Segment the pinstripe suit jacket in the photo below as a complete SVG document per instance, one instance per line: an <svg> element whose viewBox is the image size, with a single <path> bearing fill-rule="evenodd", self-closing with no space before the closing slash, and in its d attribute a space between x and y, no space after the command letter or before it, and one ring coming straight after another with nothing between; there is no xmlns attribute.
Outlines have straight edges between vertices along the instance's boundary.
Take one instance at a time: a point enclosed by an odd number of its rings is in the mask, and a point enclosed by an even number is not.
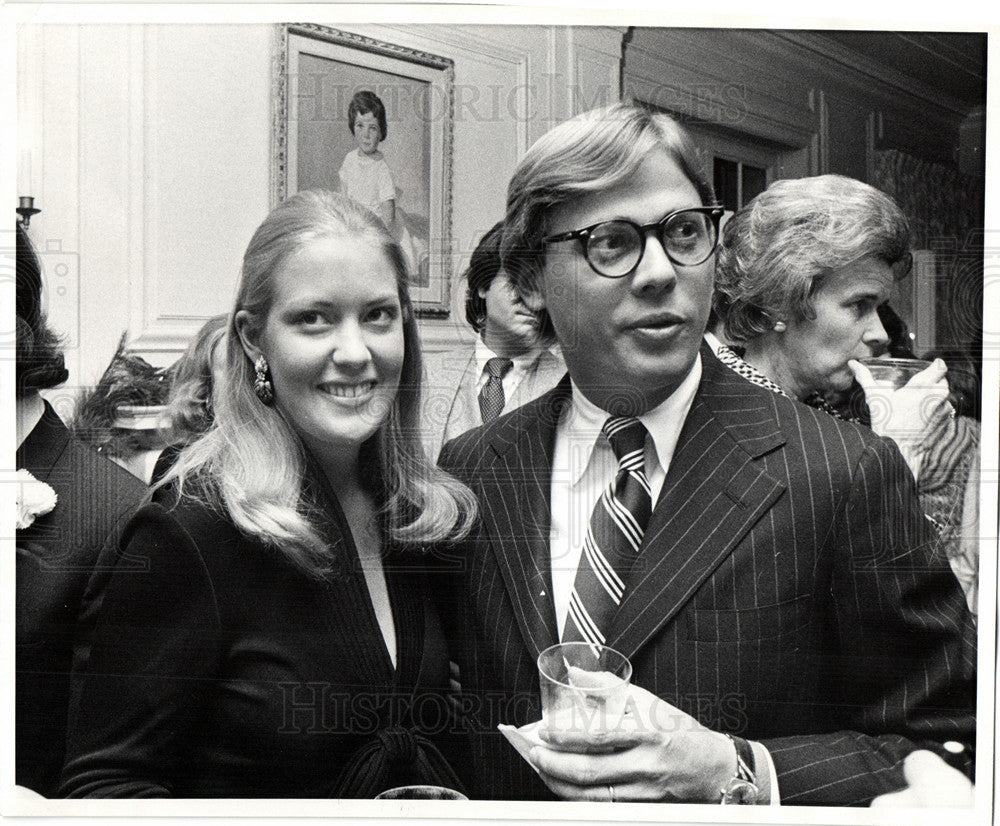
<svg viewBox="0 0 1000 826"><path fill-rule="evenodd" d="M749 383L724 366L703 346L703 374L609 636L609 644L632 658L635 682L689 712L707 726L762 741L775 761L782 804L866 805L875 795L904 786L899 763L916 743L974 739L975 636L961 590L920 511L912 479L894 443ZM565 380L553 392L445 446L439 464L474 487L482 506L481 525L463 548L450 605L475 759L469 780L483 798L552 798L535 774L494 730L499 722L521 725L541 717L535 656L557 639L549 572L550 479L556 424L570 387Z"/></svg>

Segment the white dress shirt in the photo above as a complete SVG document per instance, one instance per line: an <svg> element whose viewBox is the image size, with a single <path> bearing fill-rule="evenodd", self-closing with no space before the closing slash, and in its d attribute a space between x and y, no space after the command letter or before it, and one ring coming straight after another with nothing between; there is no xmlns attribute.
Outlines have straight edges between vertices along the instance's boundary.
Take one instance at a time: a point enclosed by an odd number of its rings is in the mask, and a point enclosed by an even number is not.
<svg viewBox="0 0 1000 826"><path fill-rule="evenodd" d="M616 476L617 462L609 442L600 430L610 414L595 405L572 383L572 401L557 424L551 484L550 558L552 597L560 640L566 621L570 599L592 511L603 491ZM645 469L650 486L654 509L682 429L701 379L702 367L699 353L687 375L673 393L658 406L637 417L646 426ZM779 805L776 771L768 751L760 743L752 742L758 769L758 783L768 788L771 805ZM766 776L762 770L766 764Z"/></svg>
<svg viewBox="0 0 1000 826"><path fill-rule="evenodd" d="M603 491L616 475L617 463L610 445L600 429L610 415L587 399L574 383L571 402L557 426L551 486L550 554L553 600L560 639L563 631L575 577L592 512ZM654 508L684 422L701 378L700 354L677 389L658 406L637 417L647 429L645 467Z"/></svg>

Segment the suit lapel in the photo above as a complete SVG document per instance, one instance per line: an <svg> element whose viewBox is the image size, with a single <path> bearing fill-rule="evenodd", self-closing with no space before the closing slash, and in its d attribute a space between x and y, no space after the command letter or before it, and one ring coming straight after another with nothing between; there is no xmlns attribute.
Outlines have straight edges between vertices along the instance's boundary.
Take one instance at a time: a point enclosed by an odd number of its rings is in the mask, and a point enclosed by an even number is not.
<svg viewBox="0 0 1000 826"><path fill-rule="evenodd" d="M475 390L476 381L475 360L475 350L473 346L462 368L450 399L450 403L447 413L447 426L443 436L442 444L459 435L479 425L478 412L478 403Z"/></svg>
<svg viewBox="0 0 1000 826"><path fill-rule="evenodd" d="M43 413L41 418L16 451L16 467L26 469L40 481L45 482L69 445L71 436L69 431L49 403L45 400Z"/></svg>
<svg viewBox="0 0 1000 826"><path fill-rule="evenodd" d="M552 603L549 547L551 470L554 450L556 425L563 405L569 397L570 387L568 378L555 389L498 421L488 446L495 456L482 475L482 511L492 550L506 587L524 641L534 658L542 650L557 641L557 625Z"/></svg>
<svg viewBox="0 0 1000 826"><path fill-rule="evenodd" d="M459 425L452 433L449 438L457 436L482 424L479 406L477 386L480 377L474 347L464 369L460 383L460 393L464 393L465 398L460 400L456 397L456 403L460 408L457 420Z"/></svg>
<svg viewBox="0 0 1000 826"><path fill-rule="evenodd" d="M771 401L723 365L704 347L702 351L703 377L683 427L664 484L626 588L626 593L609 633L609 644L630 657L668 623L783 492L785 486L761 470L753 459L781 445L784 441L776 422Z"/></svg>

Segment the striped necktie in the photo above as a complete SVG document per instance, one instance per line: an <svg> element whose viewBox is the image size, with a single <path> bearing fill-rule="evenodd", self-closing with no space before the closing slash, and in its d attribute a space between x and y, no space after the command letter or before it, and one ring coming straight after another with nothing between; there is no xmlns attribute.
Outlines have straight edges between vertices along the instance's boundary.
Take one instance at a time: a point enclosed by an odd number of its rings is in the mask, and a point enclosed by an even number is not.
<svg viewBox="0 0 1000 826"><path fill-rule="evenodd" d="M651 491L644 467L644 451L646 428L637 418L611 417L604 423L603 430L618 461L618 469L614 479L603 492L592 513L571 596L568 614L563 633L563 641L583 641L604 645L609 627L624 594L624 582L639 548L651 514Z"/></svg>
<svg viewBox="0 0 1000 826"><path fill-rule="evenodd" d="M510 358L494 357L487 360L486 367L488 378L478 397L483 424L488 424L498 418L505 405L505 397L503 388L502 379L513 366L513 362Z"/></svg>

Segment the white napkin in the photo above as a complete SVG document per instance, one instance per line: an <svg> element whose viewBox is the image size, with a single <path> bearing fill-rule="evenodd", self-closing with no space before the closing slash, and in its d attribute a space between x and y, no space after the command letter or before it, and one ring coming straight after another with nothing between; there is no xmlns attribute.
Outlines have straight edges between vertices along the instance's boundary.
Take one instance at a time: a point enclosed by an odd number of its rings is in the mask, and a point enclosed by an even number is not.
<svg viewBox="0 0 1000 826"><path fill-rule="evenodd" d="M541 720L525 725L519 728L506 724L499 724L498 728L526 762L537 770L529 757L530 750L536 746L544 745L537 732L542 724Z"/></svg>

